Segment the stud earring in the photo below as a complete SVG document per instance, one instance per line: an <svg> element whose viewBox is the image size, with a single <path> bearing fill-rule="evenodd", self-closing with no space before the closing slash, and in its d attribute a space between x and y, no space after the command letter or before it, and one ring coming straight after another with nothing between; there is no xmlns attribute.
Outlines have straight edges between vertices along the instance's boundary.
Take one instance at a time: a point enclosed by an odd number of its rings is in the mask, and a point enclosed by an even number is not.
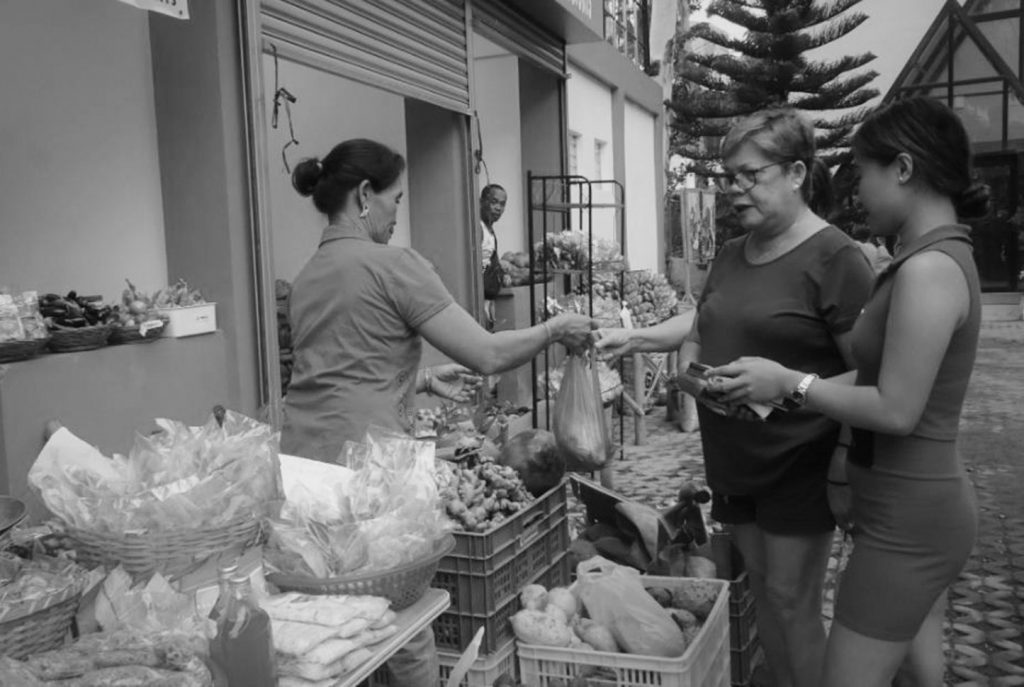
<svg viewBox="0 0 1024 687"><path fill-rule="evenodd" d="M359 215L359 217L363 219L367 218L369 213L369 209L368 204L367 206L363 206L361 211Z"/></svg>

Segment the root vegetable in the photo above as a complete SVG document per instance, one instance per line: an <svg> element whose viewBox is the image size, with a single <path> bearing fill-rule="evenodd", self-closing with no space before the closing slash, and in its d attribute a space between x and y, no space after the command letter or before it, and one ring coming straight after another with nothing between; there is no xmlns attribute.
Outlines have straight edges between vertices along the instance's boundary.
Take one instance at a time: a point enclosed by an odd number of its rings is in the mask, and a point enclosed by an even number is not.
<svg viewBox="0 0 1024 687"><path fill-rule="evenodd" d="M685 569L685 576L693 578L697 578L714 579L717 575L717 569L715 563L706 557L695 555L688 555L686 560Z"/></svg>
<svg viewBox="0 0 1024 687"><path fill-rule="evenodd" d="M574 630L581 640L598 651L618 653L620 649L610 629L592 619L580 618L574 626Z"/></svg>
<svg viewBox="0 0 1024 687"><path fill-rule="evenodd" d="M556 647L568 647L572 639L572 632L569 627L558 619L540 611L524 609L515 614L511 620L516 638L525 643Z"/></svg>
<svg viewBox="0 0 1024 687"><path fill-rule="evenodd" d="M529 610L543 611L547 605L548 601L548 592L544 586L536 584L526 585L521 591L520 600L523 608Z"/></svg>
<svg viewBox="0 0 1024 687"><path fill-rule="evenodd" d="M555 587L548 591L547 602L549 606L557 606L562 610L567 620L571 620L576 616L579 611L579 603L576 597L568 588L562 587Z"/></svg>
<svg viewBox="0 0 1024 687"><path fill-rule="evenodd" d="M700 620L706 619L713 607L717 597L717 588L712 584L695 581L673 590L673 608L689 610Z"/></svg>

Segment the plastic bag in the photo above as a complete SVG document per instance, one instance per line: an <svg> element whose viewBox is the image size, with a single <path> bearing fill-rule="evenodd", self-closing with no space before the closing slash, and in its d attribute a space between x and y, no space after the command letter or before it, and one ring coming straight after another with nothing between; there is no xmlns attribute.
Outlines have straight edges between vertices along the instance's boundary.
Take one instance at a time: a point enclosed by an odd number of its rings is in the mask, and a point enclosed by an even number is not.
<svg viewBox="0 0 1024 687"><path fill-rule="evenodd" d="M679 657L686 649L686 639L672 618L645 590L638 571L632 568L620 566L598 555L579 564L577 568L579 596L590 617L611 630L616 641L627 653L668 658Z"/></svg>
<svg viewBox="0 0 1024 687"><path fill-rule="evenodd" d="M555 403L553 418L553 429L556 441L565 458L567 470L588 471L601 469L608 462L609 444L601 398L597 369L592 356L572 354L566 361L565 372Z"/></svg>
<svg viewBox="0 0 1024 687"><path fill-rule="evenodd" d="M337 482L333 488L334 503L325 509L326 490L317 490L316 495L300 481L289 485L289 499L281 508L281 518L270 521L270 536L265 551L265 561L272 571L325 577L390 570L426 556L452 528L452 523L445 517L435 477L434 444L377 427L370 427L362 444L347 442L342 452L342 460L351 477Z"/></svg>
<svg viewBox="0 0 1024 687"><path fill-rule="evenodd" d="M158 532L199 526L216 527L242 517L260 518L274 513L282 495L277 435L269 426L229 410L222 425L213 418L201 428L161 419L155 420L161 431L151 435L138 436L128 456L107 457L63 427L48 440L29 472L28 481L52 513L70 525L87 530L119 534L138 531Z"/></svg>

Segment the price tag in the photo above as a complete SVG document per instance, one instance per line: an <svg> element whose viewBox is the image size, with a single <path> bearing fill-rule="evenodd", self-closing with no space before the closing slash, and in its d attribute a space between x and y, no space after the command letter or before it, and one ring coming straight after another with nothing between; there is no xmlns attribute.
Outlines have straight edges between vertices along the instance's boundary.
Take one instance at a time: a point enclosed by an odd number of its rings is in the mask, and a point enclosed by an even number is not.
<svg viewBox="0 0 1024 687"><path fill-rule="evenodd" d="M188 0L119 0L122 2L138 8L163 14L182 20L187 20L190 18L188 6Z"/></svg>

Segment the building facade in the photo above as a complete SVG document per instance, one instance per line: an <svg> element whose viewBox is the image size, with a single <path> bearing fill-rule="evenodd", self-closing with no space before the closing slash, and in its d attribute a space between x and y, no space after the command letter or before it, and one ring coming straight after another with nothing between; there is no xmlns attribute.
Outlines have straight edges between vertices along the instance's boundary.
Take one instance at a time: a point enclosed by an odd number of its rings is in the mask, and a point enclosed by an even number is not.
<svg viewBox="0 0 1024 687"><path fill-rule="evenodd" d="M926 96L942 100L959 114L972 140L976 170L994 191L994 208L990 216L973 223L974 251L984 290L989 293L1016 294L1024 289L1024 136L1024 3L1020 0L967 0L962 6L955 2L946 2L886 96L886 101L911 96Z"/></svg>
<svg viewBox="0 0 1024 687"><path fill-rule="evenodd" d="M18 0L3 5L0 38L6 105L0 111L0 129L9 134L0 189L0 283L12 290L94 293L116 300L127 278L148 292L184 277L217 304L217 335L165 342L126 353L78 354L18 364L0 382L1 482L23 478L5 456L34 456L41 445L42 423L55 415L107 451L123 450L134 431L157 416L200 422L216 402L254 415L279 400L280 378L275 283L292 279L316 245L324 221L289 187L290 169L300 158L325 155L335 143L355 135L376 138L402 152L408 160L407 203L394 240L414 247L434 262L453 295L470 310L481 310L478 194L487 181L506 185L510 208L498 226L501 251L526 249L527 174L566 174L568 167L572 76L576 70L599 83L613 101L605 172L625 183L633 208L660 198L659 103L645 91L649 78L605 39L605 8L595 0L249 0L189 3L190 19L177 20L114 1ZM657 211L654 220L634 220L657 240ZM29 403L19 389L52 389Z"/></svg>

